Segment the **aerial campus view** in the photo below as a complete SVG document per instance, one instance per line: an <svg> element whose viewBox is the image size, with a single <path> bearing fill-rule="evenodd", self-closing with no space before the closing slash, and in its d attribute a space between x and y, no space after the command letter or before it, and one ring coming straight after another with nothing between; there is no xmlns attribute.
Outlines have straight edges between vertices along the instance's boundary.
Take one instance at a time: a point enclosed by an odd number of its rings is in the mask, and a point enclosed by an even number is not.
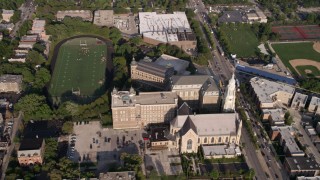
<svg viewBox="0 0 320 180"><path fill-rule="evenodd" d="M64 1L52 0L0 0L0 178L6 180L27 179L44 180L48 179L133 180L229 179L282 180L320 180L320 0L283 0L279 1L261 0L71 0Z"/></svg>

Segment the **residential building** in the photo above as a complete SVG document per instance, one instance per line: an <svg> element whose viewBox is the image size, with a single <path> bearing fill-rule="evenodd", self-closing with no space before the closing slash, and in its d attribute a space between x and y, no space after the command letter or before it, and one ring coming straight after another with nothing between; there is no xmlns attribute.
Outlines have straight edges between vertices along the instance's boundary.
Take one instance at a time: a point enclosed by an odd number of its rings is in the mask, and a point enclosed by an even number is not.
<svg viewBox="0 0 320 180"><path fill-rule="evenodd" d="M252 89L251 91L253 96L256 101L257 105L260 109L271 109L275 108L275 103L280 103L287 106L289 105L292 99L293 95L295 91L295 88L286 84L284 84L256 77L252 78L251 78L250 82Z"/></svg>
<svg viewBox="0 0 320 180"><path fill-rule="evenodd" d="M236 94L236 87L235 76L234 73L229 81L229 85L228 83L227 89L224 95L223 104L223 112L234 112L235 110L235 101L236 97L235 92Z"/></svg>
<svg viewBox="0 0 320 180"><path fill-rule="evenodd" d="M93 24L100 26L106 26L108 27L113 26L113 20L114 14L113 10L96 10L94 13L94 17Z"/></svg>
<svg viewBox="0 0 320 180"><path fill-rule="evenodd" d="M197 152L200 145L207 146L213 146L220 145L225 144L227 145L232 144L239 145L241 135L241 131L242 123L237 114L235 113L224 113L220 114L205 114L183 115L178 115L174 120L170 122L170 132L175 138L177 148L180 147L180 153L188 153Z"/></svg>
<svg viewBox="0 0 320 180"><path fill-rule="evenodd" d="M313 112L318 115L320 115L320 98L315 96L314 95L311 99L308 109L309 112Z"/></svg>
<svg viewBox="0 0 320 180"><path fill-rule="evenodd" d="M12 57L9 59L7 60L10 62L18 62L25 63L26 61L26 55L18 55L13 57Z"/></svg>
<svg viewBox="0 0 320 180"><path fill-rule="evenodd" d="M20 166L31 166L37 164L42 164L43 162L45 143L45 141L41 138L37 138L33 139L23 139L20 145L17 155Z"/></svg>
<svg viewBox="0 0 320 180"><path fill-rule="evenodd" d="M256 8L256 9L247 13L246 14L248 20L248 24L249 23L251 24L256 22L261 23L267 23L267 18L265 14L258 8Z"/></svg>
<svg viewBox="0 0 320 180"><path fill-rule="evenodd" d="M176 92L179 97L179 105L183 104L183 102L187 102L187 103L193 110L200 111L205 113L220 112L221 94L219 89L216 83L210 76L206 75L192 75L190 76L173 76L170 81L171 85L171 91Z"/></svg>
<svg viewBox="0 0 320 180"><path fill-rule="evenodd" d="M296 92L293 99L291 104L291 108L299 110L301 110L305 108L308 97L309 96L301 93Z"/></svg>
<svg viewBox="0 0 320 180"><path fill-rule="evenodd" d="M0 30L8 30L10 32L13 30L14 26L14 24L13 23L9 23L5 24L6 23L1 23L0 26Z"/></svg>
<svg viewBox="0 0 320 180"><path fill-rule="evenodd" d="M123 171L119 172L114 172L100 173L99 178L99 180L136 180L136 175L135 171Z"/></svg>
<svg viewBox="0 0 320 180"><path fill-rule="evenodd" d="M135 91L131 87L130 91L117 91L115 88L111 94L112 98L111 107L112 111L113 127L115 129L140 128L144 127L151 123L162 123L171 121L175 117L178 103L178 95L174 92L142 92L137 95Z"/></svg>
<svg viewBox="0 0 320 180"><path fill-rule="evenodd" d="M189 62L185 60L179 59L179 58L164 54L163 54L154 62L157 64L166 67L173 67L176 75L187 75L191 73L185 70L189 67Z"/></svg>
<svg viewBox="0 0 320 180"><path fill-rule="evenodd" d="M167 44L175 45L187 52L196 48L196 38L191 28L186 15L185 12L173 12L173 14L158 14L155 12L139 12L139 30L145 42L150 44L157 45L162 43L164 44L169 43Z"/></svg>
<svg viewBox="0 0 320 180"><path fill-rule="evenodd" d="M150 149L152 150L156 150L167 149L172 143L168 138L169 131L168 131L166 127L150 127L150 133L149 137L150 143Z"/></svg>
<svg viewBox="0 0 320 180"><path fill-rule="evenodd" d="M14 14L14 10L8 10L2 9L2 20L6 22L10 22L11 20L11 18Z"/></svg>
<svg viewBox="0 0 320 180"><path fill-rule="evenodd" d="M49 37L46 33L45 28L46 21L45 20L35 19L34 21L33 19L33 24L30 32L28 33L38 35L41 40L44 41L48 41Z"/></svg>
<svg viewBox="0 0 320 180"><path fill-rule="evenodd" d="M309 177L318 175L318 174L320 170L320 166L313 157L307 157L301 156L303 157L286 157L284 163L284 169L286 170L290 177L303 176Z"/></svg>
<svg viewBox="0 0 320 180"><path fill-rule="evenodd" d="M26 41L28 42L20 41L18 46L19 50L20 48L23 49L32 49L34 44L37 42L30 42Z"/></svg>
<svg viewBox="0 0 320 180"><path fill-rule="evenodd" d="M294 130L292 127L293 126L284 126L280 127L276 126L272 126L271 129L270 134L270 138L272 141L275 140L279 140L280 143L283 147L284 153L288 156L304 156L305 154L299 147L296 142L294 138L295 131Z"/></svg>
<svg viewBox="0 0 320 180"><path fill-rule="evenodd" d="M143 86L148 87L155 88L163 90L167 90L168 88L170 77L172 77L174 73L174 70L172 66L168 67L162 66L155 63L150 59L150 58L146 57L144 59L139 61L140 62L136 62L134 58L133 59L131 63L131 77L132 81L138 83Z"/></svg>
<svg viewBox="0 0 320 180"><path fill-rule="evenodd" d="M285 120L284 116L285 114L283 110L281 109L263 109L262 112L262 119L263 121L267 121L269 122L271 126L281 126L285 125Z"/></svg>
<svg viewBox="0 0 320 180"><path fill-rule="evenodd" d="M317 136L317 133L315 129L311 126L305 126L304 130L305 128L305 130L308 135L308 136L312 137L313 136Z"/></svg>
<svg viewBox="0 0 320 180"><path fill-rule="evenodd" d="M300 176L295 179L297 180L320 180L320 176L306 177L304 176Z"/></svg>
<svg viewBox="0 0 320 180"><path fill-rule="evenodd" d="M36 43L39 39L38 35L24 35L23 37L22 35L20 42L31 42Z"/></svg>
<svg viewBox="0 0 320 180"><path fill-rule="evenodd" d="M22 89L22 75L14 75L6 74L1 76L0 77L0 93L9 92L11 92L20 93Z"/></svg>
<svg viewBox="0 0 320 180"><path fill-rule="evenodd" d="M316 126L316 131L319 135L320 133L320 122L318 122Z"/></svg>
<svg viewBox="0 0 320 180"><path fill-rule="evenodd" d="M75 17L73 18L77 17L81 18L84 21L90 21L90 23L93 19L93 15L91 11L89 10L68 10L64 11L58 11L56 15L56 19L59 21L62 21L65 17L69 16L70 17Z"/></svg>

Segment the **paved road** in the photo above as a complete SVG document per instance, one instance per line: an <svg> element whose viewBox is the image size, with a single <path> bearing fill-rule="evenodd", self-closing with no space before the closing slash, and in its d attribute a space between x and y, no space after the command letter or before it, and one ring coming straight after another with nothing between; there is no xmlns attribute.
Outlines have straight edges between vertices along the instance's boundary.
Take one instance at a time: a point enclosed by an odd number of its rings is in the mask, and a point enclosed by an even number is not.
<svg viewBox="0 0 320 180"><path fill-rule="evenodd" d="M210 29L212 29L208 23L208 16L207 11L202 1L200 0L190 0L189 3L189 7L192 7L193 9L196 13L196 17L197 19L200 23L203 36L203 38L211 49L211 52L213 59L209 59L209 66L211 70L214 74L216 76L223 82L221 83L226 83L231 77L233 73L234 69L229 60L216 51L216 47L211 47L209 41L208 37L207 37L203 27L203 23L208 25ZM213 39L215 43L215 46L221 47L218 40L217 39L215 34L213 34Z"/></svg>
<svg viewBox="0 0 320 180"><path fill-rule="evenodd" d="M252 122L253 127L252 127L257 136L258 143L260 147L260 151L263 152L264 156L262 160L264 165L265 165L266 169L269 169L269 174L272 179L289 179L289 178L282 165L280 161L276 159L277 154L276 153L268 136L264 136L264 134L267 134L263 128L262 124L257 120L251 112L252 112L245 99L242 94L239 94L240 99L240 103L244 108L248 110L248 113ZM246 79L241 76L237 74L236 74L237 79L241 82L245 81Z"/></svg>
<svg viewBox="0 0 320 180"><path fill-rule="evenodd" d="M312 142L310 138L306 132L301 124L301 121L302 117L300 113L293 109L290 108L288 109L290 113L293 117L293 119L295 123L293 126L297 129L299 130L297 131L303 135L302 137L299 137L299 140L302 145L306 145L307 146L306 151L307 149L306 153L308 154L312 153L314 156L317 162L320 163L320 154L319 152Z"/></svg>
<svg viewBox="0 0 320 180"><path fill-rule="evenodd" d="M14 39L16 37L17 33L21 26L26 20L31 19L32 19L32 15L35 11L35 7L33 1L34 0L28 0L18 9L21 10L21 15L20 19L15 25L13 29L10 34L10 36Z"/></svg>
<svg viewBox="0 0 320 180"><path fill-rule="evenodd" d="M8 147L7 152L3 159L1 170L1 180L4 180L5 178L5 174L10 158L15 146L15 143L13 141L16 135L17 131L19 128L22 118L22 113L20 113L18 118L14 118L14 122L12 130L12 134L10 138L11 138L11 145Z"/></svg>
<svg viewBox="0 0 320 180"><path fill-rule="evenodd" d="M241 143L245 143L245 145L242 149L249 167L253 168L255 172L255 175L257 179L267 179L263 168L260 163L261 163L258 159L257 155L257 151L256 151L254 146L251 140L245 127L242 127L242 130Z"/></svg>

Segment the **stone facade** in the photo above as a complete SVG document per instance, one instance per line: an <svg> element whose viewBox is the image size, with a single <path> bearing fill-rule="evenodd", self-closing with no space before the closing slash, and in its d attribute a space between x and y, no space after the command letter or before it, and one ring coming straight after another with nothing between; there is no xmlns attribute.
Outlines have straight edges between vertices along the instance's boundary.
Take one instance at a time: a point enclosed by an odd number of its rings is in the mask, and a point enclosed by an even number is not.
<svg viewBox="0 0 320 180"><path fill-rule="evenodd" d="M138 62L136 62L133 58L133 60L131 64L131 78L134 82L138 82L142 85L144 85L149 87L153 87L158 89L165 90L168 88L168 85L170 77L174 74L174 70L173 67L165 67L157 64L151 61L151 59L146 58L142 60Z"/></svg>
<svg viewBox="0 0 320 180"><path fill-rule="evenodd" d="M159 123L168 122L174 118L176 113L177 108L178 100L176 93L172 92L148 92L140 93L137 96L136 93L131 87L130 93L129 91L118 91L114 89L112 93L112 110L113 128L115 129L138 128L142 128L147 125L151 123Z"/></svg>
<svg viewBox="0 0 320 180"><path fill-rule="evenodd" d="M221 96L220 91L217 86L214 80L210 76L204 75L197 75L193 76L173 76L171 79L171 91L176 92L179 97L179 106L185 102L194 110L199 110L203 112L208 113L219 112L220 108L221 100Z"/></svg>

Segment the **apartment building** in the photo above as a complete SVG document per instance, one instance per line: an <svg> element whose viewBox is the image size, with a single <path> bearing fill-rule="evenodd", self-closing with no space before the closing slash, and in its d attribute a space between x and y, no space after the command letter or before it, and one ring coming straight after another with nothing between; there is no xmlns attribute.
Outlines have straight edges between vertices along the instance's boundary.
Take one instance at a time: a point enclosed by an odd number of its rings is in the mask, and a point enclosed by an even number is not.
<svg viewBox="0 0 320 180"><path fill-rule="evenodd" d="M301 93L296 92L294 96L291 104L291 108L298 110L301 110L305 108L308 97L309 96Z"/></svg>
<svg viewBox="0 0 320 180"><path fill-rule="evenodd" d="M165 66L159 65L153 62L150 58L146 57L138 62L136 62L134 58L131 63L131 78L133 82L138 83L143 86L151 88L156 88L162 90L167 90L168 88L170 77L172 77L174 73L174 68L171 66Z"/></svg>
<svg viewBox="0 0 320 180"><path fill-rule="evenodd" d="M89 10L68 10L64 11L58 11L56 15L56 19L59 21L61 21L66 17L75 17L73 18L77 17L81 18L84 21L89 21L91 22L93 18L93 15L91 11Z"/></svg>
<svg viewBox="0 0 320 180"><path fill-rule="evenodd" d="M311 99L308 109L309 112L313 112L318 115L320 115L320 98L315 96L314 95Z"/></svg>
<svg viewBox="0 0 320 180"><path fill-rule="evenodd" d="M271 109L275 108L275 104L278 103L288 106L289 106L295 91L295 88L286 84L281 83L277 82L271 81L257 77L255 77L250 80L251 87L251 91L253 95L258 107L261 109Z"/></svg>
<svg viewBox="0 0 320 180"><path fill-rule="evenodd" d="M185 102L194 110L199 111L206 113L220 112L221 94L219 89L216 83L210 76L206 75L193 75L189 76L173 76L170 81L171 85L171 91L176 92L179 97L179 106Z"/></svg>
<svg viewBox="0 0 320 180"><path fill-rule="evenodd" d="M30 166L43 163L44 153L45 141L41 138L37 138L33 139L25 139L21 142L17 155L20 166Z"/></svg>
<svg viewBox="0 0 320 180"><path fill-rule="evenodd" d="M285 160L284 165L283 165L285 170L286 170L290 177L302 176L306 176L309 177L318 175L318 174L320 171L320 166L313 157L286 157Z"/></svg>
<svg viewBox="0 0 320 180"><path fill-rule="evenodd" d="M112 93L112 100L111 107L112 111L113 127L115 129L140 128L144 127L151 123L161 123L168 122L176 116L176 112L178 103L178 95L174 92L142 92L138 94L131 87L130 91L117 91L115 88Z"/></svg>
<svg viewBox="0 0 320 180"><path fill-rule="evenodd" d="M285 114L283 110L281 109L263 109L262 112L262 119L263 121L267 121L269 122L271 126L281 126L285 125L285 120L284 116Z"/></svg>
<svg viewBox="0 0 320 180"><path fill-rule="evenodd" d="M22 75L14 75L6 74L1 76L0 77L0 93L2 93L11 92L20 93L22 89Z"/></svg>
<svg viewBox="0 0 320 180"><path fill-rule="evenodd" d="M11 20L11 18L14 14L14 10L8 10L2 9L2 20L6 22L10 22Z"/></svg>

